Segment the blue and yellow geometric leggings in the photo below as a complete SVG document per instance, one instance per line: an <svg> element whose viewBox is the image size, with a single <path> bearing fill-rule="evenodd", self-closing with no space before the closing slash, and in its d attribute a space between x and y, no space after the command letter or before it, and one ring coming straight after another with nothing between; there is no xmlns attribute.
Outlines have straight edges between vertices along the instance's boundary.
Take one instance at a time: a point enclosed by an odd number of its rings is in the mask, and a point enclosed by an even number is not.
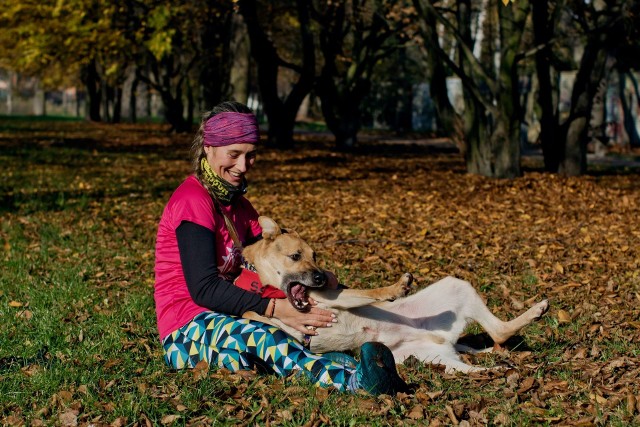
<svg viewBox="0 0 640 427"><path fill-rule="evenodd" d="M356 382L355 367L352 363L344 364L323 356L311 353L297 341L280 329L264 323L208 311L198 315L191 322L169 335L163 340L164 356L168 365L175 369L193 368L201 360L207 361L209 365L227 368L232 372L255 368L263 372L270 372L282 377L301 372L308 376L315 384L324 387L334 387L342 391L352 391L357 387Z"/></svg>

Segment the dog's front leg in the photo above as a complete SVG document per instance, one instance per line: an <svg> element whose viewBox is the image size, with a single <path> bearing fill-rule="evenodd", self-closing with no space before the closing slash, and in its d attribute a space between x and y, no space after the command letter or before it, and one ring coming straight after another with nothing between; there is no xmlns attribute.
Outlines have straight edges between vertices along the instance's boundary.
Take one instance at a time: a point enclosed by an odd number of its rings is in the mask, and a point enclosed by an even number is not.
<svg viewBox="0 0 640 427"><path fill-rule="evenodd" d="M413 280L413 276L409 273L405 273L395 284L385 287L373 290L374 294L377 290L378 292L376 296L380 301L392 301L398 298L406 296L410 291Z"/></svg>
<svg viewBox="0 0 640 427"><path fill-rule="evenodd" d="M317 301L333 308L344 309L348 309L365 306L374 303L384 301L391 301L404 296L409 292L414 277L409 273L405 273L397 283L386 287L374 289L346 289L311 291L310 296Z"/></svg>

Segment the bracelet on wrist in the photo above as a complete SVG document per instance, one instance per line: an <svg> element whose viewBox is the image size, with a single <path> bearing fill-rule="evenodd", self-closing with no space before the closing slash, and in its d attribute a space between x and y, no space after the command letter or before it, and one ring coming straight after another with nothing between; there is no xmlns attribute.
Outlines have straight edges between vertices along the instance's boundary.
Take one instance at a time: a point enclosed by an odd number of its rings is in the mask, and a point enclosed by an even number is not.
<svg viewBox="0 0 640 427"><path fill-rule="evenodd" d="M275 310L276 300L277 299L273 298L270 301L271 308L270 310L268 305L267 310L266 314L264 315L268 318L272 318L274 314Z"/></svg>

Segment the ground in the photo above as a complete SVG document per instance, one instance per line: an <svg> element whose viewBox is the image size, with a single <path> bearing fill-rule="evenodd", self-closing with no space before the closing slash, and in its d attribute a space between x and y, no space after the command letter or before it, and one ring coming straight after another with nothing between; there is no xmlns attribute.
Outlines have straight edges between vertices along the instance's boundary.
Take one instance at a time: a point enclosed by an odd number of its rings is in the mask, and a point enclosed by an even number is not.
<svg viewBox="0 0 640 427"><path fill-rule="evenodd" d="M589 175L569 179L541 172L538 157L523 159L524 177L512 180L496 180L467 174L457 151L441 144L406 142L394 145L370 136L353 153L334 152L328 139L301 133L293 151L261 150L246 194L260 212L297 231L315 248L322 265L336 272L340 280L353 287L374 287L394 281L407 270L416 276L418 290L449 274L470 281L499 316L510 319L535 300L550 298L551 311L497 353L470 358L471 363L503 366L495 372L466 376L446 375L441 369L412 361L399 366L400 374L415 387L415 394L377 397L343 394L317 389L296 378L278 379L249 372L241 375L204 367L192 372L172 372L163 366L153 310L153 259L156 224L170 193L190 171L188 151L192 136L167 134L161 125L118 125L2 119L0 123L0 324L5 325L0 340L0 418L5 425L165 424L284 425L497 425L640 425L640 281L639 254L640 180L635 164L593 164ZM475 326L465 339L491 345Z"/></svg>

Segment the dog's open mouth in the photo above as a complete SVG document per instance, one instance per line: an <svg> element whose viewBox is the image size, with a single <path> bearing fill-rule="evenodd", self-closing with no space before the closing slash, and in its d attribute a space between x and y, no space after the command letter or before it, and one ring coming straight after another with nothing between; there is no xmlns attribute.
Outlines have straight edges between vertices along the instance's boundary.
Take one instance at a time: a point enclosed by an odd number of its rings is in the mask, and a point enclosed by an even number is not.
<svg viewBox="0 0 640 427"><path fill-rule="evenodd" d="M287 291L286 293L289 300L293 307L300 311L307 311L309 304L306 286L298 282L291 282L287 287Z"/></svg>

